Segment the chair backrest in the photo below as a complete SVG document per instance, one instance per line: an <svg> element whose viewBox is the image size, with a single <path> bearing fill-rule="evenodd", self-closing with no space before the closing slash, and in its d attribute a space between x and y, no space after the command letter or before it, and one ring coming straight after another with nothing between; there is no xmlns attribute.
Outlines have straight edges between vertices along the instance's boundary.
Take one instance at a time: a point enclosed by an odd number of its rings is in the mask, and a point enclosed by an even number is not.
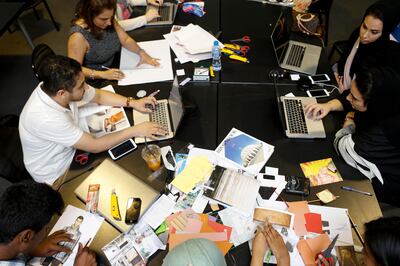
<svg viewBox="0 0 400 266"><path fill-rule="evenodd" d="M39 75L38 70L39 72L40 67L46 59L47 57L51 55L55 55L54 51L47 45L45 44L38 44L34 49L32 53L31 59L31 63L32 69L35 75L39 80L40 81L42 80Z"/></svg>

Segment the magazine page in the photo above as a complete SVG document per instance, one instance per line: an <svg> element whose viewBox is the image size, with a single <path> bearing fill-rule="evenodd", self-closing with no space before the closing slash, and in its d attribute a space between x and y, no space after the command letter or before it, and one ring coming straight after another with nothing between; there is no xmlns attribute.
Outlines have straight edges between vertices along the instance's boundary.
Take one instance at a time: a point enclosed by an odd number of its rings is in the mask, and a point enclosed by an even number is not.
<svg viewBox="0 0 400 266"><path fill-rule="evenodd" d="M215 151L220 156L227 159L232 162L241 169L253 175L257 175L268 160L274 151L274 146L273 146L255 138L233 127L225 138L219 145Z"/></svg>

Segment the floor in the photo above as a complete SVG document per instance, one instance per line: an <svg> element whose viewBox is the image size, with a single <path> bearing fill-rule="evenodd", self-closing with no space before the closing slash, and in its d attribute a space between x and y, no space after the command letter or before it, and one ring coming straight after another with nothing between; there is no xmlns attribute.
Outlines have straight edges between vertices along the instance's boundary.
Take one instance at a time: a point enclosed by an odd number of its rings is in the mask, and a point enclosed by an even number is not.
<svg viewBox="0 0 400 266"><path fill-rule="evenodd" d="M0 58L1 62L0 67L0 117L6 114L19 114L32 91L38 83L32 72L31 67L30 56L32 51L26 42L21 32L17 30L12 33L7 32L0 37ZM26 12L22 17L23 21L35 44L44 43L48 45L58 54L66 55L66 44L71 20L73 17L75 6L78 0L61 1L53 0L47 0L49 5L56 20L60 26L59 33L55 30L44 7L40 5L38 9L43 19L37 21L32 12ZM346 39L354 28L359 24L362 16L367 6L374 2L374 0L335 0L331 9L328 50L335 41ZM384 204L381 206L385 216L400 215L400 209Z"/></svg>

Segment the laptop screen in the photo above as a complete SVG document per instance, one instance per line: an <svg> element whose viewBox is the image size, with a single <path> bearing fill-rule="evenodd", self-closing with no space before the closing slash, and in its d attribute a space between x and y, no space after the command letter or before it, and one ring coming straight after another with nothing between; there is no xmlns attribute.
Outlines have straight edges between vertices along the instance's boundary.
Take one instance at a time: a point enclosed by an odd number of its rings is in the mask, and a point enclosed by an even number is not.
<svg viewBox="0 0 400 266"><path fill-rule="evenodd" d="M179 91L179 86L178 81L176 76L173 83L173 84L168 101L170 109L172 120L173 131L177 131L176 130L180 122L183 115L183 106L180 92Z"/></svg>
<svg viewBox="0 0 400 266"><path fill-rule="evenodd" d="M285 54L286 49L289 41L289 34L288 30L286 26L285 19L283 15L283 13L281 13L279 18L273 30L271 35L271 39L272 43L278 63L279 65L283 61Z"/></svg>

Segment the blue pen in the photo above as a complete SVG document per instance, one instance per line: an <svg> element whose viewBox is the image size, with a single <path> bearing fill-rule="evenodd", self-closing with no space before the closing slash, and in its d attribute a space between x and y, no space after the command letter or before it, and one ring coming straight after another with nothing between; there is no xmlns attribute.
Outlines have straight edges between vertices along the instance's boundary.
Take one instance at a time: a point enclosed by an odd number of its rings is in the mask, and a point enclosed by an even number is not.
<svg viewBox="0 0 400 266"><path fill-rule="evenodd" d="M374 195L368 192L362 191L354 188L345 186L341 186L341 189L348 191L354 192L369 196L373 196Z"/></svg>

